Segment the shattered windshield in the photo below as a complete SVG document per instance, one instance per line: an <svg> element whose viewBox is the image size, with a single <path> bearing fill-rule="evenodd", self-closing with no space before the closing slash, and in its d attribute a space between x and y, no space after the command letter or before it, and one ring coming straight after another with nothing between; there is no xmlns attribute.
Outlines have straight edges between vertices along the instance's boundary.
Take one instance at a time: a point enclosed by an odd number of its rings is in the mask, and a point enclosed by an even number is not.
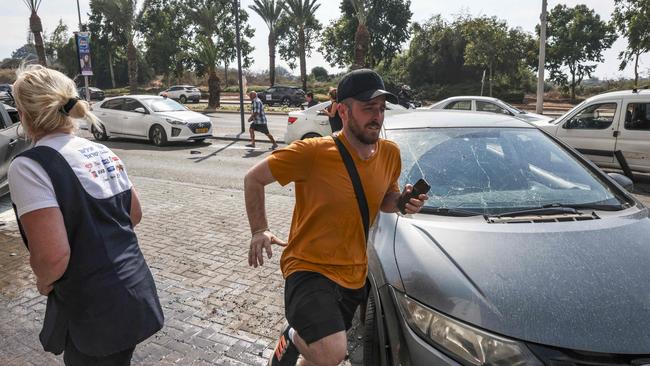
<svg viewBox="0 0 650 366"><path fill-rule="evenodd" d="M609 188L561 147L536 129L512 128L426 128L417 129L387 130L387 138L396 142L400 146L402 159L401 186L423 178L432 186L426 206L464 209L483 214L496 214L519 209L540 207L551 204L564 204L568 205L583 204L618 205L622 203Z"/></svg>

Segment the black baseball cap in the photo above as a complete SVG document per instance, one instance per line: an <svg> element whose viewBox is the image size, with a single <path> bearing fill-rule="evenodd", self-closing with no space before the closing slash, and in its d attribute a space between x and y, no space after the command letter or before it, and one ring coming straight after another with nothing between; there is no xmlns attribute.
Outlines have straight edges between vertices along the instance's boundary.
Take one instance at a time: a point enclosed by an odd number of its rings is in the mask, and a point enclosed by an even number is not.
<svg viewBox="0 0 650 366"><path fill-rule="evenodd" d="M368 101L382 95L386 95L386 100L393 103L398 103L397 97L391 93L385 90L384 82L379 74L372 70L368 69L357 69L345 75L338 84L337 91L337 103L349 98L353 98L362 101Z"/></svg>

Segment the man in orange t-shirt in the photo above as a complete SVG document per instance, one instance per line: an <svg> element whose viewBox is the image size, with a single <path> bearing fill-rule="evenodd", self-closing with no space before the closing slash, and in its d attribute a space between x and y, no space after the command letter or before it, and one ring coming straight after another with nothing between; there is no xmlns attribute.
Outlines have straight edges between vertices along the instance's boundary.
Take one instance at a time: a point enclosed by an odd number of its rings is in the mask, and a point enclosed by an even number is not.
<svg viewBox="0 0 650 366"><path fill-rule="evenodd" d="M289 325L281 336L268 365L295 365L299 354L303 355L306 364L337 364L344 360L347 352L346 330L350 327L354 313L366 294L367 259L365 231L352 182L333 138L325 137L296 142L285 148L277 151L251 169L245 177L245 202L252 233L249 255L249 265L256 267L264 262L263 251L271 258L271 244L286 246L281 258L281 267L285 280L285 312ZM411 192L413 186L407 185L403 193L399 192L398 182L401 166L399 149L394 143L378 138L384 120L385 100L396 102L396 97L385 90L382 78L372 70L362 69L348 73L339 83L337 100L339 113L343 121L343 128L338 137L349 152L357 169L368 205L371 226L379 210L396 213L400 197ZM265 214L264 187L276 180L282 185L295 182L296 198L288 244L279 239L269 231ZM426 194L410 200L405 207L405 213L417 213L426 199Z"/></svg>

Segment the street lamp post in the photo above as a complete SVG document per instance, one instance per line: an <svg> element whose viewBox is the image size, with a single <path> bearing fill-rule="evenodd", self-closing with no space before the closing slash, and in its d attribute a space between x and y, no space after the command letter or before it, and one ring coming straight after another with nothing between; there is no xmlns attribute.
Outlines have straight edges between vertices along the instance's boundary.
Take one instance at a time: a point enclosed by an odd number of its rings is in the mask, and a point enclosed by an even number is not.
<svg viewBox="0 0 650 366"><path fill-rule="evenodd" d="M241 128L241 133L245 132L244 112L243 91L243 80L242 76L241 55L240 27L239 16L239 0L234 0L235 21L236 31L236 37L237 59L238 71L239 93L240 108Z"/></svg>
<svg viewBox="0 0 650 366"><path fill-rule="evenodd" d="M536 113L541 114L543 113L544 76L545 58L546 39L547 13L547 0L542 0L542 11L540 19L541 23L540 25L539 48L538 80L537 89L536 109Z"/></svg>
<svg viewBox="0 0 650 366"><path fill-rule="evenodd" d="M87 75L84 75L84 83L85 89L84 87L85 93L85 99L86 101L90 101L89 81ZM79 23L79 32L83 31L82 30L82 24L81 20L80 9L79 0L77 0L78 19Z"/></svg>

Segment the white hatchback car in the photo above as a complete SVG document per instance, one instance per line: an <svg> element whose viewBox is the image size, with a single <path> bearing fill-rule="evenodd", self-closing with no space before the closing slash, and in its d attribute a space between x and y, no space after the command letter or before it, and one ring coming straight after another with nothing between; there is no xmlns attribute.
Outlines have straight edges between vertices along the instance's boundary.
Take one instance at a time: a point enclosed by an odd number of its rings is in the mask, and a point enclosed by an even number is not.
<svg viewBox="0 0 650 366"><path fill-rule="evenodd" d="M445 99L434 104L420 109L435 109L458 110L483 112L487 112L508 115L516 118L525 122L536 122L538 121L547 122L553 119L550 117L524 111L512 106L505 102L497 98L482 96L458 96Z"/></svg>
<svg viewBox="0 0 650 366"><path fill-rule="evenodd" d="M164 96L166 94L167 97L177 100L184 104L188 101L191 101L197 103L200 101L201 96L201 92L197 87L189 85L177 85L169 88L159 93L160 96Z"/></svg>
<svg viewBox="0 0 650 366"><path fill-rule="evenodd" d="M562 140L582 153L599 166L606 168L625 169L621 164L621 159L632 170L646 173L650 173L650 90L627 90L601 94L587 99L557 119L549 123L538 122L534 123L537 127Z"/></svg>
<svg viewBox="0 0 650 366"><path fill-rule="evenodd" d="M104 141L110 137L123 137L149 140L158 147L164 145L169 141L184 141L191 140L199 142L212 137L212 124L207 116L196 112L190 111L180 104L168 98L149 95L132 95L128 96L110 98L95 104L91 108L95 114L101 121L100 129L91 126L91 131L95 139Z"/></svg>
<svg viewBox="0 0 650 366"><path fill-rule="evenodd" d="M296 111L288 113L288 119L287 130L285 136L285 141L287 145L296 140L308 138L327 136L332 133L328 117L321 111L329 106L331 102L327 101L313 106L303 111ZM386 102L386 117L398 113L408 113L409 110L400 105Z"/></svg>

